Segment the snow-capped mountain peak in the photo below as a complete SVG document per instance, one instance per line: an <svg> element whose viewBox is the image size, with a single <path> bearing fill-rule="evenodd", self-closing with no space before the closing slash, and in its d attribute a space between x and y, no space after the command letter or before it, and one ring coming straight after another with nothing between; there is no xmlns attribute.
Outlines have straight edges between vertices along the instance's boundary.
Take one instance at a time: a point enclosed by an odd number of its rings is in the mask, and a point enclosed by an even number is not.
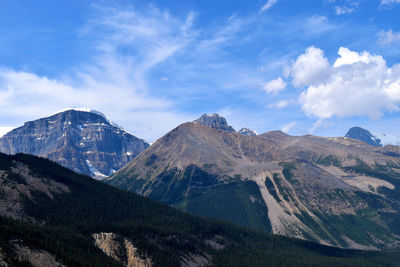
<svg viewBox="0 0 400 267"><path fill-rule="evenodd" d="M71 108L66 108L59 111L48 116L49 117L68 111L86 112L90 113L95 114L104 118L109 124L122 130L124 130L123 127L120 126L109 119L108 119L106 115L99 111L86 107L75 107Z"/></svg>

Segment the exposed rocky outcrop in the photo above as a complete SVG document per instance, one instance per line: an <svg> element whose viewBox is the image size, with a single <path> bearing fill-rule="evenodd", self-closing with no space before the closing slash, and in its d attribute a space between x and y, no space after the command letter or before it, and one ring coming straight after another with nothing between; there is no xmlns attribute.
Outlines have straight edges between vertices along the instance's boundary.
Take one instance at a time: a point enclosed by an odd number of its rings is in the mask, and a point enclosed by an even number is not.
<svg viewBox="0 0 400 267"><path fill-rule="evenodd" d="M227 131L232 132L236 131L232 127L228 125L226 119L223 117L217 114L203 114L200 118L194 121L195 123L199 123L206 126L216 129L226 130Z"/></svg>
<svg viewBox="0 0 400 267"><path fill-rule="evenodd" d="M48 158L58 163L79 173L85 174L100 179L102 179L119 169L149 146L146 142L138 138L127 132L107 119L104 115L99 112L87 109L69 109L48 117L28 122L22 126L11 131L0 138L0 152L9 154L22 153L37 155Z"/></svg>
<svg viewBox="0 0 400 267"><path fill-rule="evenodd" d="M117 235L113 233L96 233L92 235L95 241L95 245L103 251L107 255L113 258L128 267L152 267L151 259L147 258L142 258L138 253L132 242L127 239Z"/></svg>

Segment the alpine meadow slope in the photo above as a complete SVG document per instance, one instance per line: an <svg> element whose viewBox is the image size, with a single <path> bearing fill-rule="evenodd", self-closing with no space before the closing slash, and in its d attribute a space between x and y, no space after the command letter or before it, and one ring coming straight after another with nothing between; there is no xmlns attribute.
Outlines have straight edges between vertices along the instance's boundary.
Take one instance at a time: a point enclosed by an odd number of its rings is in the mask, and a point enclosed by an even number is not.
<svg viewBox="0 0 400 267"><path fill-rule="evenodd" d="M326 138L308 135L304 136L290 136L280 131L270 132L255 136L245 136L236 132L213 127L195 121L182 124L158 140L153 145L111 177L105 180L109 184L168 204L194 214L222 219L257 229L272 231L272 233L309 240L329 245L347 248L372 249L399 248L400 237L400 147L394 146L376 147L351 138Z"/></svg>

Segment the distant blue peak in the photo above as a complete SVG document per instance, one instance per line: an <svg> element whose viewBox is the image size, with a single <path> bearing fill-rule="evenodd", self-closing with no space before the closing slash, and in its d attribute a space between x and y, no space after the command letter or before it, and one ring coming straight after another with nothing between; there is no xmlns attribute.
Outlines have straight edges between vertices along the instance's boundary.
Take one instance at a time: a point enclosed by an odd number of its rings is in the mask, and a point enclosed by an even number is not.
<svg viewBox="0 0 400 267"><path fill-rule="evenodd" d="M360 140L373 146L382 146L381 140L377 138L377 137L373 135L367 130L360 127L352 127L347 133L345 136L346 137L355 139Z"/></svg>

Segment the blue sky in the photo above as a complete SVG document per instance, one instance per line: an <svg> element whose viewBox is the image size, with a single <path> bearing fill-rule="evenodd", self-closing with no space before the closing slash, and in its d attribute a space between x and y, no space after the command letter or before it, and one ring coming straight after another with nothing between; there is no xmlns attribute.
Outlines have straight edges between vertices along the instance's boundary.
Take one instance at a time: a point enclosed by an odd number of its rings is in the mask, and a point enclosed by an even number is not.
<svg viewBox="0 0 400 267"><path fill-rule="evenodd" d="M40 0L36 1L0 0L0 128L20 126L23 122L45 116L67 107L89 107L103 112L111 119L139 137L152 141L183 122L193 120L205 113L218 113L224 116L235 129L249 127L260 133L280 129L294 135L312 134L326 136L343 136L351 126L362 126L374 132L400 136L400 24L398 19L400 0L315 0L305 1L283 0L221 1L102 1Z"/></svg>

